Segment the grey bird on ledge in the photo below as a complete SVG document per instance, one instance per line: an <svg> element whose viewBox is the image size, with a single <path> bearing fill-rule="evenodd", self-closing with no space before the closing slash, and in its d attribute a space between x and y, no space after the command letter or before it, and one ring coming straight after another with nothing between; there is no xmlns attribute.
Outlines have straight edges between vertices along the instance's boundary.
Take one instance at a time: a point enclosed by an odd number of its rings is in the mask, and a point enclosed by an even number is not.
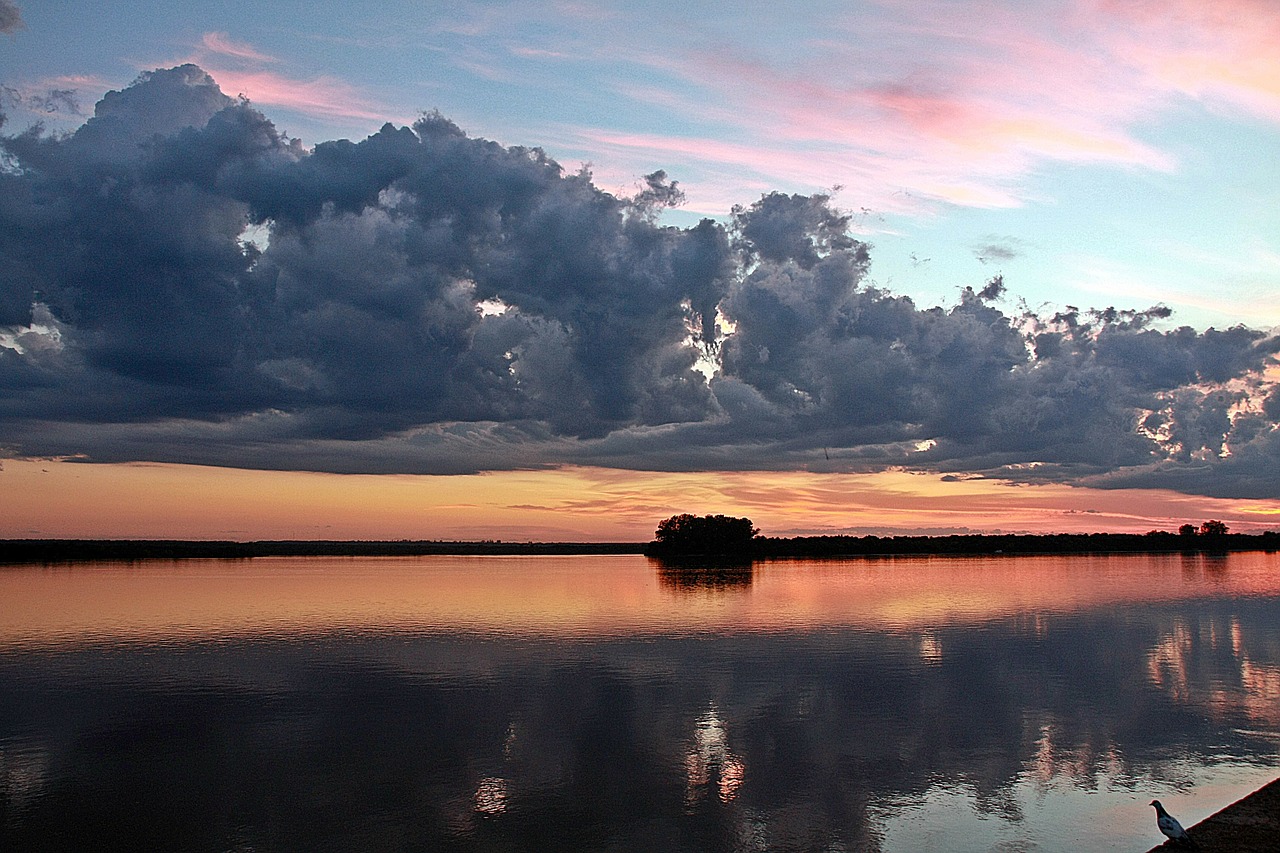
<svg viewBox="0 0 1280 853"><path fill-rule="evenodd" d="M1196 848L1195 843L1180 824L1178 820L1169 814L1158 800L1154 800L1149 804L1157 810L1157 826L1162 833L1176 844Z"/></svg>

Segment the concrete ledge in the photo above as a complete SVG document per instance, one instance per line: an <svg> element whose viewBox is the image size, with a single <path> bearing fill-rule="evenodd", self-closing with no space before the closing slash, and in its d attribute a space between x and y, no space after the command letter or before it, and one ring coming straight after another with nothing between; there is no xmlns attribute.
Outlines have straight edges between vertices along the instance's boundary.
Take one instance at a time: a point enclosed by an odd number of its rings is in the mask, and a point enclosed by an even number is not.
<svg viewBox="0 0 1280 853"><path fill-rule="evenodd" d="M1280 850L1280 778L1234 803L1187 829L1188 834L1202 853L1226 851L1233 853L1275 853ZM1187 846L1179 846L1168 841L1153 848L1149 853L1167 853L1172 850L1189 850Z"/></svg>

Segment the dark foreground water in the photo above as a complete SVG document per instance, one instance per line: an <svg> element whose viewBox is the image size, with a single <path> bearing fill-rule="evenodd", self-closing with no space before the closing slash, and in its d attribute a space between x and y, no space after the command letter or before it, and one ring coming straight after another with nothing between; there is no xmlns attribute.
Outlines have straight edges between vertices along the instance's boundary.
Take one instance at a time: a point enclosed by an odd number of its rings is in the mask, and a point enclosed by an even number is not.
<svg viewBox="0 0 1280 853"><path fill-rule="evenodd" d="M1148 802L1156 796L1188 825L1280 774L1280 556L1246 553L1219 558L1199 556L952 559L768 563L726 572L668 571L640 557L351 559L269 559L0 569L0 851L108 851L767 850L828 851L1143 850L1160 841Z"/></svg>

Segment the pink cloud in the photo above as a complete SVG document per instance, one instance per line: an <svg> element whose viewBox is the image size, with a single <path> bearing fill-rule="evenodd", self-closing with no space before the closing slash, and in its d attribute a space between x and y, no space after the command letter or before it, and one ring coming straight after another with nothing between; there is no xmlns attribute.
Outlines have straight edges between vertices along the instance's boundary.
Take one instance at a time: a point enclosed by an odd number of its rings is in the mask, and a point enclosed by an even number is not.
<svg viewBox="0 0 1280 853"><path fill-rule="evenodd" d="M1106 163L1156 169L1172 169L1171 157L1134 137L1129 127L1156 110L1141 71L1092 56L1089 32L1079 32L1077 16L1062 14L1046 21L994 4L937 5L911 3L884 20L857 23L858 38L825 40L821 53L789 68L721 51L692 58L684 75L715 92L717 112L728 108L743 117L743 130L765 141L758 160L790 159L779 150L797 143L817 144L847 164L839 179L847 183L865 175L881 184L962 204L999 205L1018 203L1018 181L1043 161Z"/></svg>
<svg viewBox="0 0 1280 853"><path fill-rule="evenodd" d="M202 36L201 44L204 49L211 53L255 62L274 63L277 59L259 51L247 43L235 42L224 32L208 32Z"/></svg>
<svg viewBox="0 0 1280 853"><path fill-rule="evenodd" d="M1108 38L1109 47L1149 75L1152 82L1205 102L1227 104L1273 121L1280 121L1280 11L1272 0L1216 0L1212 3L1189 0L1099 0L1099 10L1123 24Z"/></svg>
<svg viewBox="0 0 1280 853"><path fill-rule="evenodd" d="M1169 157L1134 139L1113 119L1118 107L1102 86L1064 86L1052 94L1043 91L1044 84L1020 80L1024 76L1041 80L1055 69L1039 68L1012 75L1007 69L951 69L945 78L883 83L862 80L818 82L808 77L784 76L764 67L739 63L730 71L755 97L755 115L772 114L776 123L771 132L793 140L830 140L852 148L898 155L926 155L943 166L950 159L957 170L972 168L980 173L1017 174L1027 168L1029 159L1041 157L1074 161L1113 162L1168 169Z"/></svg>
<svg viewBox="0 0 1280 853"><path fill-rule="evenodd" d="M332 77L323 76L307 80L292 79L272 72L260 71L240 71L208 68L209 72L224 91L230 94L243 94L256 105L286 109L317 118L331 120L339 119L383 122L392 119L387 110L374 103L366 93L346 82Z"/></svg>
<svg viewBox="0 0 1280 853"><path fill-rule="evenodd" d="M1047 163L1078 163L1167 171L1178 167L1172 155L1142 138L1142 129L1166 116L1183 97L1280 121L1280 13L1271 0L984 0L980 2L883 1L842 12L800 50L783 55L753 51L741 40L716 40L717 48L628 58L651 69L649 80L616 86L621 96L667 110L699 130L656 134L581 132L603 154L646 163L632 171L679 156L726 185L710 188L688 178L690 200L734 197L732 182L745 171L770 184L813 191L838 180L874 207L920 197L962 205L993 207L1017 205L1029 197L1028 178Z"/></svg>
<svg viewBox="0 0 1280 853"><path fill-rule="evenodd" d="M692 169L701 169L704 179L691 180L686 188L689 210L717 215L744 199L744 189L766 192L780 185L828 189L833 175L857 193L857 203L871 206L883 213L923 213L939 201L985 207L1010 207L1019 204L1017 197L992 184L974 181L942 171L930 162L852 150L835 144L826 146L773 146L727 142L718 139L617 132L587 129L579 131L580 139L610 162L621 160L635 162L638 155L647 163L663 163L678 159ZM626 181L635 175L596 168L596 176ZM757 179L744 178L744 172L755 175Z"/></svg>

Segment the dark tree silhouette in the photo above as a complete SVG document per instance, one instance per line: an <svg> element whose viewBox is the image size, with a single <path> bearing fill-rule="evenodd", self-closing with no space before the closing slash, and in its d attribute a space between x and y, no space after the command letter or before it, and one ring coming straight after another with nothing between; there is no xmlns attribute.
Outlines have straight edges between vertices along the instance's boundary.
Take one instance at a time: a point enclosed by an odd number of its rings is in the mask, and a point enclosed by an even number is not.
<svg viewBox="0 0 1280 853"><path fill-rule="evenodd" d="M1227 534L1229 529L1226 524L1218 520L1209 520L1202 523L1200 530L1200 534L1208 536L1221 536Z"/></svg>
<svg viewBox="0 0 1280 853"><path fill-rule="evenodd" d="M1178 532L1182 536L1193 536L1197 534L1197 529L1193 524L1187 523L1180 526Z"/></svg>
<svg viewBox="0 0 1280 853"><path fill-rule="evenodd" d="M750 552L754 541L759 532L753 525L750 519L717 515L696 516L686 513L667 518L658 524L654 540L645 551L652 555L703 555L742 554Z"/></svg>

